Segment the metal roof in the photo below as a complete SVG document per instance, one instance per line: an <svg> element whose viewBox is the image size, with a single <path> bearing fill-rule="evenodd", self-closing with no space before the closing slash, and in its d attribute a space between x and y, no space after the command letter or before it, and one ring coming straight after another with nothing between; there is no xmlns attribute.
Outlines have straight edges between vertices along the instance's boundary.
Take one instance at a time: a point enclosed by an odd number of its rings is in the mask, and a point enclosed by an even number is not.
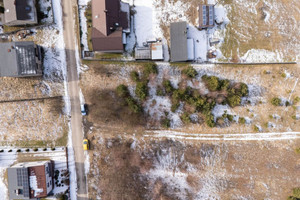
<svg viewBox="0 0 300 200"><path fill-rule="evenodd" d="M34 43L35 42L31 42L27 41L29 42L18 42L4 43L0 43L0 61L1 59L0 68L0 77L7 76L13 77L24 76L37 75L42 74L37 70L36 53L36 47Z"/></svg>
<svg viewBox="0 0 300 200"><path fill-rule="evenodd" d="M135 50L135 59L139 60L138 59L146 60L151 59L151 51L150 47L137 47Z"/></svg>
<svg viewBox="0 0 300 200"><path fill-rule="evenodd" d="M152 60L163 60L163 47L162 43L152 43L151 46L151 54Z"/></svg>
<svg viewBox="0 0 300 200"><path fill-rule="evenodd" d="M186 61L188 60L187 43L187 24L184 20L184 22L181 22L171 23L170 29L171 41L171 61L173 62Z"/></svg>
<svg viewBox="0 0 300 200"><path fill-rule="evenodd" d="M8 177L8 182L9 198L12 199L30 199L29 185L28 174L28 168L9 168L7 169Z"/></svg>

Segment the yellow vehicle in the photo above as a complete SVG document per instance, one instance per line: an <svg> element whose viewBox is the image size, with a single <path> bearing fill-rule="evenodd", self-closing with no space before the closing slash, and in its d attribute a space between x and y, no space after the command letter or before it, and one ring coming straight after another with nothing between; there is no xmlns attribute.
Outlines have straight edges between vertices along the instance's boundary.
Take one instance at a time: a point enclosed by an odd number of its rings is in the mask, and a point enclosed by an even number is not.
<svg viewBox="0 0 300 200"><path fill-rule="evenodd" d="M83 142L83 149L85 150L89 150L89 141L86 139L84 139Z"/></svg>

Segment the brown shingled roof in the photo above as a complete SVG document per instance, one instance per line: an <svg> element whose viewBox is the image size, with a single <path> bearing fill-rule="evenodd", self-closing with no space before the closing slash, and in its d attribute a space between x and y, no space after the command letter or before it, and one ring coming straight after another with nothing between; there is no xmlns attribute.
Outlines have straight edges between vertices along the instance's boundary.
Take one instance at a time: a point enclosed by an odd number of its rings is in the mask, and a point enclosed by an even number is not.
<svg viewBox="0 0 300 200"><path fill-rule="evenodd" d="M92 20L93 20L92 39L93 51L116 51L121 52L123 51L122 34L122 29L128 28L128 24L127 13L120 11L120 0L92 0Z"/></svg>
<svg viewBox="0 0 300 200"><path fill-rule="evenodd" d="M45 166L43 165L39 166L31 167L28 168L29 174L29 176L36 176L37 182L37 184L38 188L43 189L43 192L39 193L37 194L39 195L34 196L35 192L35 191L30 188L30 198L39 198L46 197L47 195L47 188L46 181Z"/></svg>

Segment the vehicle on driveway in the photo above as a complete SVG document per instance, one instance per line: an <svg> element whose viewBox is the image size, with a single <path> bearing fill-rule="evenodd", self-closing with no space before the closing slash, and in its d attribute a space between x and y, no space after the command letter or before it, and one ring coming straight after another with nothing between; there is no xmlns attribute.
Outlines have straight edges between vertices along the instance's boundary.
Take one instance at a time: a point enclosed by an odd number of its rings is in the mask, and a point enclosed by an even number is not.
<svg viewBox="0 0 300 200"><path fill-rule="evenodd" d="M86 139L84 139L83 142L83 150L89 150L89 141Z"/></svg>

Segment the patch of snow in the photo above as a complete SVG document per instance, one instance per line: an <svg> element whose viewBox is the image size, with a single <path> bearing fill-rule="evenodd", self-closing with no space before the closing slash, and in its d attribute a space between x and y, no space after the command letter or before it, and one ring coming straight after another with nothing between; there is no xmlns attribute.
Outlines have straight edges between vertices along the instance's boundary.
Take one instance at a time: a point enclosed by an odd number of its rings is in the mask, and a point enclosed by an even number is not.
<svg viewBox="0 0 300 200"><path fill-rule="evenodd" d="M194 46L195 60L198 62L203 62L207 60L207 52L209 48L208 41L208 34L206 30L199 31L196 27L188 25L187 37L189 38L193 38L194 40Z"/></svg>
<svg viewBox="0 0 300 200"><path fill-rule="evenodd" d="M39 0L38 2L40 7L40 11L44 13L44 14L48 16L47 17L43 19L42 20L43 23L52 23L53 21L53 12L52 3L51 5L52 0Z"/></svg>
<svg viewBox="0 0 300 200"><path fill-rule="evenodd" d="M264 10L263 9L264 17L264 21L265 23L269 23L270 15L270 13L268 11Z"/></svg>
<svg viewBox="0 0 300 200"><path fill-rule="evenodd" d="M277 51L274 52L263 49L251 49L250 51L249 49L245 55L241 57L241 61L244 63L268 63L279 62L283 62L283 54Z"/></svg>
<svg viewBox="0 0 300 200"><path fill-rule="evenodd" d="M85 160L84 164L85 172L86 176L89 172L90 168L90 163L89 158L90 160L89 153L87 152L88 151L84 152L85 156Z"/></svg>
<svg viewBox="0 0 300 200"><path fill-rule="evenodd" d="M262 133L264 132L257 133L253 133L231 134L215 134L191 133L193 134L188 133L173 131L163 130L161 131L146 131L149 133L153 133L155 134L145 135L143 136L147 137L164 138L177 139L190 140L223 141L261 141L266 140L264 141L284 140L299 139L300 137L300 132L284 132Z"/></svg>
<svg viewBox="0 0 300 200"><path fill-rule="evenodd" d="M218 4L218 6L217 4L214 8L215 14L215 19L218 24L219 22L219 24L224 22L226 24L230 23L229 22L229 18L228 20L227 15L226 9L223 6Z"/></svg>
<svg viewBox="0 0 300 200"><path fill-rule="evenodd" d="M29 181L30 189L33 190L34 190L34 197L36 197L38 195L43 192L43 188L38 188L37 181L37 177L35 176L29 176Z"/></svg>
<svg viewBox="0 0 300 200"><path fill-rule="evenodd" d="M6 169L13 164L16 160L16 153L14 152L3 152L1 153L0 154L0 190L1 198L6 199L8 199L8 190L6 185L7 185L5 177Z"/></svg>

